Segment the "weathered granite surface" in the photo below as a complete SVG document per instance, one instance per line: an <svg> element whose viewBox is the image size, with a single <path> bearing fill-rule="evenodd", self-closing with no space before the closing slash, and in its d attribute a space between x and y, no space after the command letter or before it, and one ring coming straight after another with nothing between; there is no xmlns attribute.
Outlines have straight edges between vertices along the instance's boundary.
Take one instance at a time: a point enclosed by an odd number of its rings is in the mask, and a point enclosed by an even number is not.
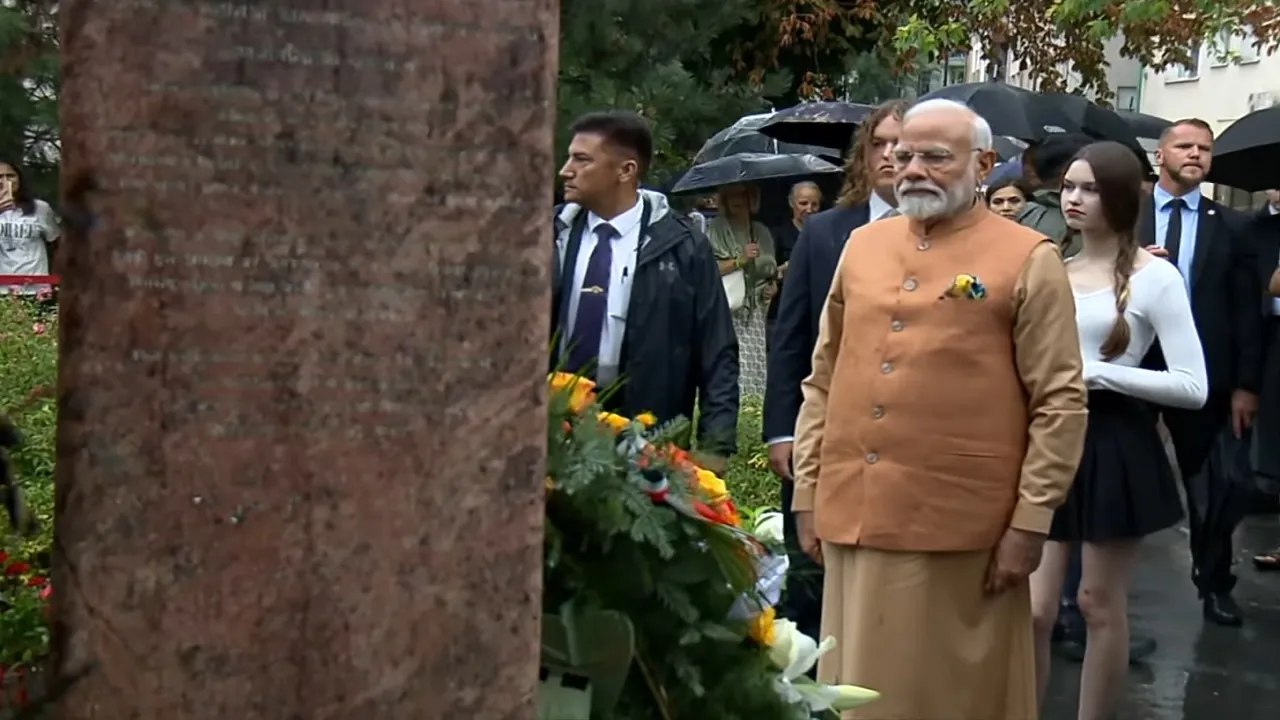
<svg viewBox="0 0 1280 720"><path fill-rule="evenodd" d="M60 720L515 720L534 717L538 649L550 203L558 7L557 0L66 0L62 1L64 190L66 214L58 481L55 664L64 677L85 673L57 706Z"/></svg>

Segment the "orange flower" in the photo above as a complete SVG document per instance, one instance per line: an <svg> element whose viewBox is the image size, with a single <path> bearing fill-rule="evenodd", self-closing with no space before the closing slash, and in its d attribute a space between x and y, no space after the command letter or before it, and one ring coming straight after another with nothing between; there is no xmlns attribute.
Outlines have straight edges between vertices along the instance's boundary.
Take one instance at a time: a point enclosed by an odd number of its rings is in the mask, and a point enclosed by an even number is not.
<svg viewBox="0 0 1280 720"><path fill-rule="evenodd" d="M776 640L774 624L776 617L776 610L771 607L766 609L752 619L748 628L749 636L759 644L766 647L772 646Z"/></svg>
<svg viewBox="0 0 1280 720"><path fill-rule="evenodd" d="M653 427L657 422L657 417L652 413L648 412L644 412L636 416L636 421L637 421L646 428Z"/></svg>
<svg viewBox="0 0 1280 720"><path fill-rule="evenodd" d="M563 372L554 372L549 377L549 386L553 393L570 392L569 407L571 412L580 413L595 401L595 383L583 377Z"/></svg>
<svg viewBox="0 0 1280 720"><path fill-rule="evenodd" d="M628 427L632 423L629 419L623 416L608 412L600 412L597 416L598 420L603 424L607 426L616 434Z"/></svg>

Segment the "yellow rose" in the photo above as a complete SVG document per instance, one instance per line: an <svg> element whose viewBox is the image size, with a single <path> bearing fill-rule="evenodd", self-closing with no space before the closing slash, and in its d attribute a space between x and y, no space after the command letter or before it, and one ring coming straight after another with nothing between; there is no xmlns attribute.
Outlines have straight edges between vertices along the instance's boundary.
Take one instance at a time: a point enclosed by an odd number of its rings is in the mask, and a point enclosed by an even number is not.
<svg viewBox="0 0 1280 720"><path fill-rule="evenodd" d="M595 383L583 377L563 372L555 372L549 376L549 385L553 394L566 391L571 392L568 405L571 412L577 413L581 412L595 400Z"/></svg>
<svg viewBox="0 0 1280 720"><path fill-rule="evenodd" d="M776 611L773 607L769 607L753 618L749 626L749 636L759 644L766 647L771 647L776 639L774 624L776 617Z"/></svg>
<svg viewBox="0 0 1280 720"><path fill-rule="evenodd" d="M717 503L727 498L728 494L727 487L724 481L714 473L703 468L696 468L695 470L697 483L699 488L708 498L711 503Z"/></svg>
<svg viewBox="0 0 1280 720"><path fill-rule="evenodd" d="M614 413L606 412L600 412L597 417L601 423L609 427L615 433L619 433L630 425L631 421L625 417Z"/></svg>

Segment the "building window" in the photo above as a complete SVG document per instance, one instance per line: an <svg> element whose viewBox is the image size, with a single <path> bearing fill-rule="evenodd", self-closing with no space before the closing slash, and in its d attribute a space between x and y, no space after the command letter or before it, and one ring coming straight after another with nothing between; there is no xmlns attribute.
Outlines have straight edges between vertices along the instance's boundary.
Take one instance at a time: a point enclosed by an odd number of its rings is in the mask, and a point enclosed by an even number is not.
<svg viewBox="0 0 1280 720"><path fill-rule="evenodd" d="M1134 111L1138 110L1137 102L1138 98L1137 88L1132 86L1122 86L1117 87L1116 94L1115 108L1119 110Z"/></svg>
<svg viewBox="0 0 1280 720"><path fill-rule="evenodd" d="M1232 56L1232 42L1233 38L1231 33L1227 31L1221 31L1215 36L1213 44L1209 51L1211 58L1210 67L1223 67L1229 64Z"/></svg>
<svg viewBox="0 0 1280 720"><path fill-rule="evenodd" d="M1191 61L1191 65L1176 64L1167 69L1167 80L1189 80L1198 78L1200 73L1201 49L1198 45L1189 49L1189 53Z"/></svg>
<svg viewBox="0 0 1280 720"><path fill-rule="evenodd" d="M1255 63L1260 61L1260 44L1255 34L1251 30L1246 32L1240 40L1238 54L1240 64L1248 64Z"/></svg>

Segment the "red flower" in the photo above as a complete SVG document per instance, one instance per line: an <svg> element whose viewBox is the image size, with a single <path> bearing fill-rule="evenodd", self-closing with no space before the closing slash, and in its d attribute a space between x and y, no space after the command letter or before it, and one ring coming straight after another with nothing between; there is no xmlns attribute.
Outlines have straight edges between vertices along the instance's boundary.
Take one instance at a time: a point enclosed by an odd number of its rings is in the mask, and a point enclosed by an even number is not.
<svg viewBox="0 0 1280 720"><path fill-rule="evenodd" d="M28 573L31 571L31 567L26 563L20 562L16 562L6 567L5 574L12 577L20 576Z"/></svg>
<svg viewBox="0 0 1280 720"><path fill-rule="evenodd" d="M0 551L0 565L8 562L9 557L6 552Z"/></svg>
<svg viewBox="0 0 1280 720"><path fill-rule="evenodd" d="M52 585L46 585L40 590L39 595L40 599L48 601L52 597L53 589Z"/></svg>
<svg viewBox="0 0 1280 720"><path fill-rule="evenodd" d="M39 588L45 587L49 582L47 577L39 576L34 576L28 579L27 584L28 587Z"/></svg>

